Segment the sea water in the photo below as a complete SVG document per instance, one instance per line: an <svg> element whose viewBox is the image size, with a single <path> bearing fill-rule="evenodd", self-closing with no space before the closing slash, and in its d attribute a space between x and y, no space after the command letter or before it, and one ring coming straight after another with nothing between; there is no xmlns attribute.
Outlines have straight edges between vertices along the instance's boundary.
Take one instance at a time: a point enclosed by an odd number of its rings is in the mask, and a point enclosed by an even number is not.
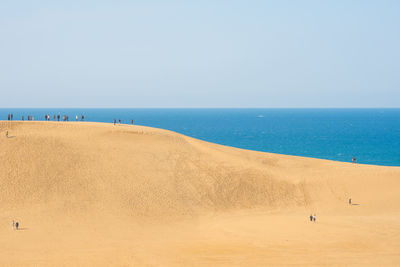
<svg viewBox="0 0 400 267"><path fill-rule="evenodd" d="M26 120L28 115L34 116L36 120L44 120L44 114L50 114L53 121L53 115L68 115L70 121L74 121L76 116L84 115L86 121L103 122L112 123L114 119L119 120L128 125L133 120L134 124L166 129L170 130L203 140L224 145L252 150L349 162L355 157L358 163L393 166L400 166L400 109L56 109L52 108L44 109L11 109L0 109L0 119L7 120L7 113L13 113L15 120L20 120L23 115Z"/></svg>

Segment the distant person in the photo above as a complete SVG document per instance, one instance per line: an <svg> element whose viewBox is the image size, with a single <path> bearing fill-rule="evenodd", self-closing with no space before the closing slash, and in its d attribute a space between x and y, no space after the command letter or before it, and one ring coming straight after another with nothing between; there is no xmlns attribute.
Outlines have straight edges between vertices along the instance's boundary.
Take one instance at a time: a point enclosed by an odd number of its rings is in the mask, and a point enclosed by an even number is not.
<svg viewBox="0 0 400 267"><path fill-rule="evenodd" d="M119 118L119 124L121 124L121 120Z"/></svg>
<svg viewBox="0 0 400 267"><path fill-rule="evenodd" d="M15 221L13 219L12 221L12 230L14 230L15 225Z"/></svg>
<svg viewBox="0 0 400 267"><path fill-rule="evenodd" d="M314 214L313 219L314 222L316 222L316 214Z"/></svg>
<svg viewBox="0 0 400 267"><path fill-rule="evenodd" d="M348 201L350 206L352 203L351 198L350 197Z"/></svg>
<svg viewBox="0 0 400 267"><path fill-rule="evenodd" d="M54 122L56 119L56 115L54 115L53 118Z"/></svg>
<svg viewBox="0 0 400 267"><path fill-rule="evenodd" d="M13 120L13 114L11 114L11 120Z"/></svg>
<svg viewBox="0 0 400 267"><path fill-rule="evenodd" d="M22 121L24 121L24 116L22 116Z"/></svg>
<svg viewBox="0 0 400 267"><path fill-rule="evenodd" d="M6 131L6 136L8 139L9 136L8 131Z"/></svg>
<svg viewBox="0 0 400 267"><path fill-rule="evenodd" d="M353 164L354 163L356 163L356 158L354 156L352 159Z"/></svg>
<svg viewBox="0 0 400 267"><path fill-rule="evenodd" d="M133 125L133 120L131 120L131 124Z"/></svg>
<svg viewBox="0 0 400 267"><path fill-rule="evenodd" d="M60 121L60 114L57 115L57 120Z"/></svg>
<svg viewBox="0 0 400 267"><path fill-rule="evenodd" d="M78 121L79 117L78 119L78 115L76 115L76 121Z"/></svg>
<svg viewBox="0 0 400 267"><path fill-rule="evenodd" d="M310 218L309 216L311 223L313 220L313 215L311 213Z"/></svg>
<svg viewBox="0 0 400 267"><path fill-rule="evenodd" d="M114 125L116 125L116 119L114 119L113 122Z"/></svg>
<svg viewBox="0 0 400 267"><path fill-rule="evenodd" d="M84 115L81 115L81 121L84 121Z"/></svg>
<svg viewBox="0 0 400 267"><path fill-rule="evenodd" d="M15 224L16 230L18 230L19 226L19 222L17 221Z"/></svg>
<svg viewBox="0 0 400 267"><path fill-rule="evenodd" d="M11 117L9 113L8 115L8 119L9 121Z"/></svg>

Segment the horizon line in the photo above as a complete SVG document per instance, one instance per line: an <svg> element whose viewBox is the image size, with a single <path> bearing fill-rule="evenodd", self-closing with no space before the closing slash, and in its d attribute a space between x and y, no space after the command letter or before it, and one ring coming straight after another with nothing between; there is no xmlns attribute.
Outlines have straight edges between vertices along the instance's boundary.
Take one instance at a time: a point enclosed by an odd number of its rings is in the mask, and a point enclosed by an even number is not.
<svg viewBox="0 0 400 267"><path fill-rule="evenodd" d="M400 109L400 107L0 107L0 109Z"/></svg>

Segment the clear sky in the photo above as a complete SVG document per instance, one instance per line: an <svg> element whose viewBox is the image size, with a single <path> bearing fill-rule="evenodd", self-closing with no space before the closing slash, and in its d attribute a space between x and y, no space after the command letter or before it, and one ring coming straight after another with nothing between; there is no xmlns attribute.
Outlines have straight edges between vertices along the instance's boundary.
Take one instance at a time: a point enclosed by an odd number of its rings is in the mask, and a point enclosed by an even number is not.
<svg viewBox="0 0 400 267"><path fill-rule="evenodd" d="M400 1L375 0L293 1L112 1L51 0L33 1L0 0L0 107L274 107L400 107Z"/></svg>

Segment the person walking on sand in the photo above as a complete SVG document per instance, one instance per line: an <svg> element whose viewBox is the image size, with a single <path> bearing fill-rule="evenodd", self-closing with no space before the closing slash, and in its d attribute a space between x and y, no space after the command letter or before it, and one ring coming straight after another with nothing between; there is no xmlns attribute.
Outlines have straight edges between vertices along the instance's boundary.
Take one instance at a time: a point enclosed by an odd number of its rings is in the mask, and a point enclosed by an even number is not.
<svg viewBox="0 0 400 267"><path fill-rule="evenodd" d="M349 201L349 205L351 205L352 204L351 199L350 197L348 203Z"/></svg>
<svg viewBox="0 0 400 267"><path fill-rule="evenodd" d="M356 158L354 156L352 159L353 164L354 163L356 163Z"/></svg>
<svg viewBox="0 0 400 267"><path fill-rule="evenodd" d="M15 227L17 231L19 227L19 222L18 221L15 223Z"/></svg>
<svg viewBox="0 0 400 267"><path fill-rule="evenodd" d="M15 221L13 219L12 221L12 230L14 230L15 225Z"/></svg>
<svg viewBox="0 0 400 267"><path fill-rule="evenodd" d="M314 214L313 218L314 224L316 221L316 214Z"/></svg>
<svg viewBox="0 0 400 267"><path fill-rule="evenodd" d="M311 223L313 220L313 215L311 213L310 218L309 216Z"/></svg>

